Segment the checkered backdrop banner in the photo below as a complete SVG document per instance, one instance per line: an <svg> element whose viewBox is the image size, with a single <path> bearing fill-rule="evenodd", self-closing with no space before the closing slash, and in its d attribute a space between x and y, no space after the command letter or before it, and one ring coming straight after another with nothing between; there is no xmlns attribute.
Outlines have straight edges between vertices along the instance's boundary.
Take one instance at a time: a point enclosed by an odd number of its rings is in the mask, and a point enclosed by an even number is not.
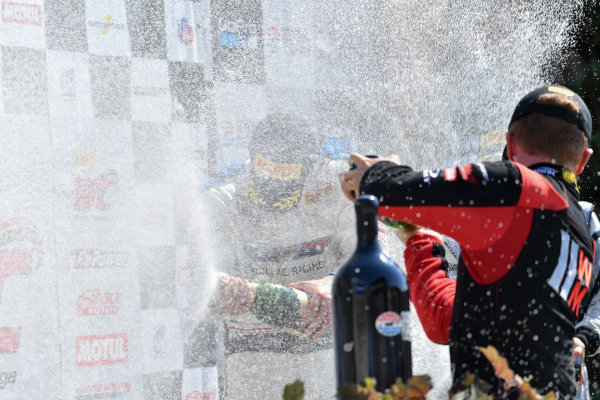
<svg viewBox="0 0 600 400"><path fill-rule="evenodd" d="M215 368L187 362L191 349L181 328L188 309L189 270L186 245L178 239L173 193L173 175L180 174L198 188L219 175L219 171L246 160L249 135L256 123L272 112L293 112L315 120L326 137L349 138L365 127L368 111L354 102L357 88L370 72L365 65L368 33L349 27L348 37L334 36L328 25L339 16L368 12L346 1L327 6L339 15L325 15L323 6L306 2L246 0L69 0L2 0L0 31L1 131L0 142L0 399L194 399L218 397ZM176 167L178 158L190 160L182 171ZM341 108L353 118L340 118Z"/></svg>

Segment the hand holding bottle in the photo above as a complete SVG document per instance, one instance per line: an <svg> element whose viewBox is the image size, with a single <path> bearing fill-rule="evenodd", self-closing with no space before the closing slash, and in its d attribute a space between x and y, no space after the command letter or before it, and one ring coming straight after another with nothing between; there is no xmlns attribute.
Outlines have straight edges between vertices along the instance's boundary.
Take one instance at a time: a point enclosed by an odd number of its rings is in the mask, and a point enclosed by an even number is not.
<svg viewBox="0 0 600 400"><path fill-rule="evenodd" d="M289 284L288 286L306 293L308 297L308 303L300 321L301 325L306 326L305 335L310 336L314 334L313 339L319 339L328 333L332 325L331 304L331 289L333 280L333 276L327 276L317 280L302 281Z"/></svg>
<svg viewBox="0 0 600 400"><path fill-rule="evenodd" d="M255 287L253 291L254 284L248 281L233 277L230 276L224 273L219 273L218 277L220 281L219 289L216 295L215 303L219 310L233 316L239 316L249 311L253 304L255 293Z"/></svg>
<svg viewBox="0 0 600 400"><path fill-rule="evenodd" d="M356 198L356 194L359 193L359 187L363 176L367 169L377 162L384 161L390 161L398 163L399 161L398 156L394 155L384 158L373 158L373 156L366 156L356 153L351 153L348 162L351 168L349 171L341 173L339 176L339 180L341 185L342 190L347 198L351 201L354 202Z"/></svg>

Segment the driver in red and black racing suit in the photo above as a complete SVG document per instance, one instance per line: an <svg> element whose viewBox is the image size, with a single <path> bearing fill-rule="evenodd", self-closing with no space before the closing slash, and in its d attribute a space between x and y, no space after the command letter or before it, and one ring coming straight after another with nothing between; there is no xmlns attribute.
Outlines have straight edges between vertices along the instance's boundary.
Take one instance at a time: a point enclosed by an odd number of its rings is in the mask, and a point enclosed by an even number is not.
<svg viewBox="0 0 600 400"><path fill-rule="evenodd" d="M355 181L360 176L359 192L377 196L380 200L379 215L430 228L454 239L460 244L463 263L459 268L457 280L439 279L446 276L440 268L432 269L413 261L409 253L406 258L410 295L428 337L436 343L450 343L454 382L461 382L467 372L474 372L479 378L492 383L492 391L501 388L501 382L495 375L493 366L476 347L494 346L516 374L526 378L531 376L530 385L541 394L553 391L561 396L572 397L576 392L571 356L576 323L585 310L590 296L594 245L579 205L575 174L568 169L552 163L538 163L527 166L514 162L478 163L456 168L417 172L389 161L371 161L354 153L348 161L361 167L363 175L347 173L340 176L344 192L354 189Z"/></svg>

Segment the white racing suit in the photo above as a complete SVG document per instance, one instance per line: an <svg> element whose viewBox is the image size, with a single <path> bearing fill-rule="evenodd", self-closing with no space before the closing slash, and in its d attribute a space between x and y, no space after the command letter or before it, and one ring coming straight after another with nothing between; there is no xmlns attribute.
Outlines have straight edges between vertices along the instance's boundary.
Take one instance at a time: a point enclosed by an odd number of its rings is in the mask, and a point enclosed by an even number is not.
<svg viewBox="0 0 600 400"><path fill-rule="evenodd" d="M352 203L344 198L337 181L338 174L348 168L345 160L332 161L324 157L317 164L305 184L301 196L291 200L295 205L288 209L263 211L252 202L249 195L248 174L242 173L231 182L208 189L208 204L218 232L216 269L233 276L255 282L267 281L282 284L322 278L335 271L348 259L355 246L355 221ZM227 326L227 399L281 399L284 386L298 379L304 381L306 399L319 399L334 398L336 390L332 335L328 335L318 340L291 333L259 321L249 312L239 317L224 316Z"/></svg>
<svg viewBox="0 0 600 400"><path fill-rule="evenodd" d="M356 238L355 214L352 203L343 196L337 180L338 173L349 169L346 160L331 161L323 156L318 162L312 175L308 178L297 206L283 211L271 211L253 215L245 211L244 207L250 207L248 189L248 174L242 173L229 182L209 189L207 202L216 226L216 269L237 277L256 282L265 281L283 284L321 278L338 269L355 250ZM281 399L284 386L299 378L305 384L305 399L335 399L336 385L333 340L331 334L318 340L290 333L257 320L249 312L237 318L224 315L228 327L226 371L227 399ZM411 326L413 345L413 371L415 375L428 374L433 378L434 390L429 393L437 398L446 398L451 376L448 349L427 340L414 311L411 315ZM379 241L382 249L403 267L402 257L403 247L392 229L379 223Z"/></svg>

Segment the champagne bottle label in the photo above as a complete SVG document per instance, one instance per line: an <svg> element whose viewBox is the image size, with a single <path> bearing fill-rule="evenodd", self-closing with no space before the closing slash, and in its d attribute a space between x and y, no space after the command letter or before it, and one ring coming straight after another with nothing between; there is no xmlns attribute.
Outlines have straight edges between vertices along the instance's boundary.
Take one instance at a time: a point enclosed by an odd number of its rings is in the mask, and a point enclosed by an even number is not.
<svg viewBox="0 0 600 400"><path fill-rule="evenodd" d="M409 322L409 312L404 311L399 314L393 311L387 311L378 316L375 321L375 328L382 336L393 337L401 334L402 340L410 340Z"/></svg>

